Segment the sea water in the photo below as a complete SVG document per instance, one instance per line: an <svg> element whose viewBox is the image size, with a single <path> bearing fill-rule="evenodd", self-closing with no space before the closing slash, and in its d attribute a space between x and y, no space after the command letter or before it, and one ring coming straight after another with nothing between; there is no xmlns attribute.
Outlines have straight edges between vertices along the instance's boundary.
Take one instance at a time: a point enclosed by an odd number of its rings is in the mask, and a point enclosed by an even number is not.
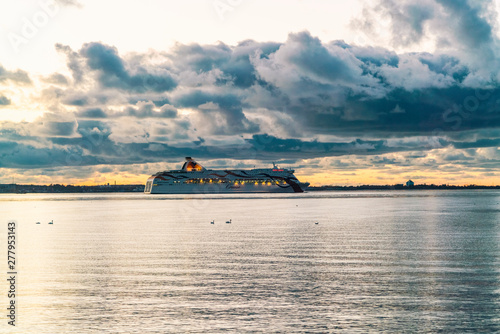
<svg viewBox="0 0 500 334"><path fill-rule="evenodd" d="M411 191L315 192L300 194L183 195L103 194L0 194L0 310L0 333L289 333L444 332L500 332L500 190ZM16 327L8 324L9 291L7 247L9 221L16 222Z"/></svg>

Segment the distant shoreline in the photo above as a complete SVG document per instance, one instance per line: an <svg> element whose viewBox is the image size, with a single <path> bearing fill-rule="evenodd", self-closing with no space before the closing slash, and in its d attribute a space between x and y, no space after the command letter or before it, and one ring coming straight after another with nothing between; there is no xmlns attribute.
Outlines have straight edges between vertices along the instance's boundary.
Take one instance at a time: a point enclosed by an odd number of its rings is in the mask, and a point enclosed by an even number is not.
<svg viewBox="0 0 500 334"><path fill-rule="evenodd" d="M144 192L144 185L140 184L130 185L105 185L85 186L63 185L58 184L48 185L33 185L11 184L0 184L0 193L16 193L20 194L33 193L121 193ZM401 184L395 185L371 185L349 186L330 186L308 187L306 191L349 191L372 190L406 190L410 191L417 190L458 190L481 189L500 189L500 185L493 186L475 185L456 186L454 185L429 185L425 184L408 187Z"/></svg>
<svg viewBox="0 0 500 334"><path fill-rule="evenodd" d="M29 193L98 193L137 192L144 192L144 185L140 184L130 185L104 185L86 186L64 185L57 184L45 185L33 185L11 184L0 184L0 193L18 193L22 194Z"/></svg>
<svg viewBox="0 0 500 334"><path fill-rule="evenodd" d="M500 189L499 185L494 186L474 185L457 186L453 185L438 185L430 184L432 185L423 184L421 185L415 185L410 187L402 185L372 185L350 186L328 186L312 187L308 187L307 191L329 191L333 190L340 191L367 190L406 190L410 191L415 190L456 190L479 189Z"/></svg>

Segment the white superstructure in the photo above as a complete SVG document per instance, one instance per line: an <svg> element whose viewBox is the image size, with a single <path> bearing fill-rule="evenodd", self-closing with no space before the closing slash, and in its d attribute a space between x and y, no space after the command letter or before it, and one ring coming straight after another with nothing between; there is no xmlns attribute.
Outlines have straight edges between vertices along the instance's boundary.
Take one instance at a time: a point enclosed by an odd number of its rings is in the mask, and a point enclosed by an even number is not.
<svg viewBox="0 0 500 334"><path fill-rule="evenodd" d="M175 170L160 172L147 179L144 193L155 194L194 194L217 193L267 193L274 192L278 193L289 192L303 192L309 185L309 183L301 183L294 175L294 170L278 168L275 164L273 168L263 169L239 170L214 170L206 169L190 157L186 157L186 161L180 170Z"/></svg>

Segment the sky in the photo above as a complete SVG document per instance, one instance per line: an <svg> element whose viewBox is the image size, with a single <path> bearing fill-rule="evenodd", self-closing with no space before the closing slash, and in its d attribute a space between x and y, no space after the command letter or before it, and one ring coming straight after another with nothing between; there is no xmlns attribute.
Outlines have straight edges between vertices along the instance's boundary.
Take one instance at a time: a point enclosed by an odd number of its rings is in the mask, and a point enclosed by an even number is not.
<svg viewBox="0 0 500 334"><path fill-rule="evenodd" d="M137 1L29 0L0 4L0 183L69 184L144 183L148 176L162 170L178 169L187 155L212 169L270 167L274 163L296 169L296 176L315 185L400 184L411 178L415 183L500 185L500 95L499 0L373 0L369 1L313 0L204 0L182 1L154 0Z"/></svg>

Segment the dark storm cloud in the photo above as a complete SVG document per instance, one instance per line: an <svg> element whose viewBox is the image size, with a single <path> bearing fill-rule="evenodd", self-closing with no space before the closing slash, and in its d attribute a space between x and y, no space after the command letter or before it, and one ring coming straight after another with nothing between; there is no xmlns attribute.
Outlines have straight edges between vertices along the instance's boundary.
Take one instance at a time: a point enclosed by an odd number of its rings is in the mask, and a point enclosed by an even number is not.
<svg viewBox="0 0 500 334"><path fill-rule="evenodd" d="M55 47L65 55L72 79L57 73L42 80L58 86L44 87L40 99L51 110L65 110L60 115L30 123L4 125L0 142L3 166L36 168L56 161L62 165L127 164L176 160L189 155L202 159L280 160L295 161L306 158L353 156L363 158L363 166L380 165L407 166L412 158L421 166L434 167L441 162L465 165L490 166L496 159L494 149L500 145L500 89L492 56L497 41L485 12L488 2L483 5L470 1L427 0L420 4L412 0L394 1L378 1L378 14L392 16L392 30L401 34L394 39L395 44L408 46L425 40L431 27L443 32L438 43L457 45L455 52L470 48L467 52L413 53L398 53L380 47L358 46L341 41L325 42L307 32L292 33L284 43L244 41L234 46L218 43L214 45L178 44L172 50L129 55L120 53L115 47L99 43L87 43L77 52L62 44ZM29 77L23 71L9 72L0 67L0 81L29 82ZM472 55L475 60L484 56L488 61L479 65L470 61ZM335 168L346 168L357 163L338 162ZM424 154L433 151L432 158Z"/></svg>
<svg viewBox="0 0 500 334"><path fill-rule="evenodd" d="M226 110L234 110L241 111L242 104L240 98L234 95L230 94L223 95L215 94L210 93L199 90L193 90L188 94L184 94L178 97L176 101L181 107L197 107L204 104L211 102L216 103L221 109Z"/></svg>
<svg viewBox="0 0 500 334"><path fill-rule="evenodd" d="M337 48L334 43L329 51L321 42L318 38L315 38L306 32L295 34L291 34L286 44L281 47L277 52L282 53L284 57L291 65L295 65L301 72L320 79L325 79L331 82L344 82L350 84L357 81L362 78L360 64L355 57L350 57L349 53L342 52L343 48Z"/></svg>
<svg viewBox="0 0 500 334"><path fill-rule="evenodd" d="M78 160L78 165L95 165L103 162L93 156L82 155L82 151L75 148L50 147L42 148L31 145L8 142L0 143L0 155L3 159L0 159L0 168L42 168L66 166L73 165L73 161ZM8 148L4 150L4 146Z"/></svg>
<svg viewBox="0 0 500 334"><path fill-rule="evenodd" d="M430 135L436 132L449 132L476 129L496 128L500 126L500 114L496 110L500 105L496 102L500 97L500 89L482 91L454 86L441 89L436 88L426 89L410 92L400 89L394 89L382 98L362 100L355 96L347 98L345 106L337 108L335 113L320 112L309 114L309 123L320 132L329 133L334 131L362 135L363 133L373 136L386 136L391 134L399 136L412 135ZM394 112L397 107L400 112Z"/></svg>
<svg viewBox="0 0 500 334"><path fill-rule="evenodd" d="M93 70L98 72L98 80L103 87L116 88L141 92L151 91L158 92L162 92L169 91L176 87L176 82L166 69L158 69L158 73L150 73L143 67L139 66L133 69L133 73L126 69L124 61L120 58L116 49L112 47L98 43L89 43L84 45L80 52L86 60L88 66Z"/></svg>
<svg viewBox="0 0 500 334"><path fill-rule="evenodd" d="M462 142L436 138L434 144L431 139L422 139L411 141L406 139L396 140L366 140L358 139L350 141L336 142L322 142L317 140L281 139L265 134L261 135L254 135L251 139L245 140L251 145L240 151L244 153L253 152L260 158L266 158L279 157L284 159L289 158L315 158L327 156L332 156L355 155L361 156L368 155L375 155L398 152L413 152L418 150L423 152L439 148L475 149L479 148L496 148L500 146L500 138L492 139L482 139L475 141ZM378 163L394 164L396 160L388 160L388 158L376 156L372 161ZM408 159L426 158L426 155L418 154L420 155L409 155ZM449 154L447 160L453 160L449 157L460 157L463 155ZM475 153L474 149L467 153L472 157ZM465 158L461 160L472 160L469 158ZM235 153L238 157L242 154Z"/></svg>
<svg viewBox="0 0 500 334"><path fill-rule="evenodd" d="M239 133L259 133L261 126L253 119L248 118L247 109L260 109L263 116L269 110L281 109L300 125L304 135L338 133L372 137L384 137L391 133L399 136L470 130L498 126L500 115L492 112L500 93L493 82L479 92L465 85L465 80L474 73L455 56L424 53L398 54L379 48L354 46L338 41L325 44L306 32L290 35L285 44L245 41L232 48L222 43L215 45L177 45L171 53L155 56L165 57L165 61L156 67L148 64L146 55L127 60L119 56L116 48L98 43L87 43L77 55L64 49L77 64L82 64L95 74L100 85L130 94L129 101L153 100L156 107L165 102L171 106L170 110L159 112L151 105L127 106L123 112L108 116L127 115L139 118L150 117L175 118L177 108L191 108L206 116L205 120L214 134L233 135ZM85 92L75 93L69 92L60 99L64 105L85 106L87 110L94 110ZM165 93L161 96L144 99L140 94ZM171 73L179 78L178 85L174 83ZM78 112L84 117L89 117L85 110ZM148 78L157 78L148 83ZM157 76L161 72L166 76Z"/></svg>
<svg viewBox="0 0 500 334"><path fill-rule="evenodd" d="M407 166L410 162L379 156L383 154L433 150L436 146L416 142L410 142L404 139L398 141L357 139L349 141L325 142L315 140L283 139L265 134L255 135L238 145L211 145L201 138L193 144L168 144L151 141L143 143L121 143L110 139L111 130L107 124L101 121L85 121L81 120L76 131L81 136L77 137L60 136L70 134L70 123L52 124L50 136L44 139L52 144L44 148L40 148L28 143L28 138L17 135L15 132L3 132L2 136L5 140L0 142L1 167L14 168L38 168L56 166L80 166L102 164L128 164L165 161L166 157L173 159L188 155L194 156L200 159L232 159L287 160L340 156L376 156L369 161L374 164ZM482 158L472 159L476 154L474 148L499 147L500 138L493 140L481 140L469 142L448 141L443 139L437 139L439 148L455 148L468 151L445 154L442 160L460 163L478 161ZM483 166L491 166L494 160L482 160ZM413 159L425 158L425 155L411 155L407 157ZM17 143L8 138L21 138Z"/></svg>
<svg viewBox="0 0 500 334"><path fill-rule="evenodd" d="M336 47L342 46L343 52L330 47L329 52L337 55L334 61L331 55L327 56L319 41L311 38L309 34L303 33L298 36L292 36L290 40L268 59L255 61L258 73L281 93L274 95L283 97L281 101L295 118L301 121L305 129L315 133L333 134L338 133L383 137L389 134L404 135L430 134L435 131L450 132L495 127L500 124L500 113L495 112L500 94L500 90L493 85L481 90L464 86L463 81L471 71L455 57L443 55L436 56L425 53L417 53L398 55L371 48L351 47L337 42ZM312 56L317 67L302 67L301 56L288 56L292 52L302 53L312 47ZM342 63L344 68L342 72L336 73L335 68ZM286 48L290 41L294 48ZM331 68L323 64L330 64Z"/></svg>
<svg viewBox="0 0 500 334"><path fill-rule="evenodd" d="M102 118L103 119L108 117L106 113L100 108L90 108L88 109L82 110L77 113L77 117L84 119L90 118L93 119L98 119Z"/></svg>
<svg viewBox="0 0 500 334"><path fill-rule="evenodd" d="M471 73L467 66L461 64L458 58L447 55L434 55L427 53L420 53L419 56L419 61L428 67L430 71L446 76L450 76L458 83L462 83L465 78Z"/></svg>
<svg viewBox="0 0 500 334"><path fill-rule="evenodd" d="M456 148L463 149L471 148L475 148L500 147L500 138L495 138L493 139L479 139L475 141L469 142L455 142L451 144Z"/></svg>
<svg viewBox="0 0 500 334"><path fill-rule="evenodd" d="M216 85L233 85L240 88L247 88L255 84L257 79L254 67L251 62L251 58L257 52L261 54L261 57L265 57L273 53L279 48L281 44L272 42L262 43L256 42L252 40L246 40L239 43L234 47L230 47L223 43L219 43L215 45L208 45L192 44L186 45L178 44L167 57L173 61L176 67L180 70L187 70L199 73L205 73L216 70L220 71L221 75L216 79Z"/></svg>
<svg viewBox="0 0 500 334"><path fill-rule="evenodd" d="M75 132L77 125L75 121L64 122L64 121L59 122L55 121L50 121L52 122L45 122L43 125L43 129L44 131L47 136L72 136Z"/></svg>
<svg viewBox="0 0 500 334"><path fill-rule="evenodd" d="M228 62L231 57L232 49L223 43L220 43L216 45L210 45L188 44L190 45L177 44L173 50L173 53L168 56L182 68L194 70L196 72L206 72L218 67Z"/></svg>
<svg viewBox="0 0 500 334"><path fill-rule="evenodd" d="M90 108L81 110L75 113L76 117L83 119L100 119L126 117L126 116L139 119L148 118L153 118L172 119L176 118L178 114L177 109L167 103L159 108L152 102L140 101L134 106L129 106L124 108L123 111L105 111L101 108Z"/></svg>
<svg viewBox="0 0 500 334"><path fill-rule="evenodd" d="M369 141L359 139L349 142L320 142L316 140L312 141L305 141L297 139L281 139L265 134L263 135L254 135L252 139L246 140L251 146L251 150L258 151L262 157L275 155L280 157L293 158L309 158L325 156L336 156L350 154L377 154L392 151L406 150L402 147L387 147L385 142L381 140Z"/></svg>
<svg viewBox="0 0 500 334"><path fill-rule="evenodd" d="M475 159L472 157L468 157L462 152L457 152L459 153L454 153L445 155L443 158L443 160L448 161L462 161L467 160L471 161Z"/></svg>

